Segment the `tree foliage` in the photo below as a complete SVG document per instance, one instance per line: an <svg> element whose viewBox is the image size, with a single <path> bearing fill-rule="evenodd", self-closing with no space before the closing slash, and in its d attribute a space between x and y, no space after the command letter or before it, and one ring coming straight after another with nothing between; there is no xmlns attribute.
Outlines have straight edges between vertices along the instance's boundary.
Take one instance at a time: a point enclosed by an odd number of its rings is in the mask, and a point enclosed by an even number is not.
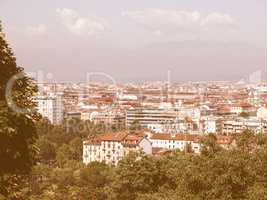
<svg viewBox="0 0 267 200"><path fill-rule="evenodd" d="M37 149L35 143L37 137L35 125L35 121L39 118L34 110L35 104L32 98L37 93L37 87L32 79L25 75L23 69L17 65L15 57L11 49L5 40L5 38L0 24L0 194L7 196L11 199L16 199L17 197L16 191L18 183L23 181L19 178L29 173L36 160ZM7 90L10 80L14 80L12 86ZM14 77L19 74L22 75L15 79ZM23 112L18 112L18 110L23 110ZM11 198L11 193L13 194Z"/></svg>
<svg viewBox="0 0 267 200"><path fill-rule="evenodd" d="M31 193L31 199L38 199L42 198L53 199L63 199L67 200L78 199L122 200L126 199L133 200L143 200L147 199L160 200L175 200L179 199L208 200L212 199L225 200L239 200L266 199L267 183L267 138L265 134L257 135L245 132L244 135L237 136L236 140L242 142L234 148L227 150L220 147L216 144L213 135L209 135L204 139L202 144L204 150L198 155L187 152L177 152L159 157L151 156L140 153L130 153L119 162L118 166L108 166L102 163L94 162L86 166L74 159L72 149L74 144L79 144L77 137L67 144L62 145L57 151L60 155L60 158L57 154L55 165L50 166L43 164L36 166L35 173L39 171L42 177L42 181L37 183L39 189ZM257 142L255 148L249 151L244 149L244 144L252 140ZM63 159L63 164L59 162Z"/></svg>

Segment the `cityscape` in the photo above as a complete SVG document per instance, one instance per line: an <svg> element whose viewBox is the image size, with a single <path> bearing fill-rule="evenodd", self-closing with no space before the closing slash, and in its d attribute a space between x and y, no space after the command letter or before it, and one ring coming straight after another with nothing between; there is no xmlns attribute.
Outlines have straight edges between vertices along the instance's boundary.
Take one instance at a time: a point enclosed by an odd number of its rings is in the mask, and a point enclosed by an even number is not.
<svg viewBox="0 0 267 200"><path fill-rule="evenodd" d="M111 164L115 164L123 157L124 153L129 151L128 143L132 144L132 150L148 149L146 153L155 155L166 152L178 149L183 152L190 143L190 151L196 153L200 153L200 145L201 137L211 134L216 134L218 144L225 148L230 148L234 143L234 136L241 133L246 130L252 130L258 133L267 133L267 84L263 83L257 84L246 83L212 82L198 82L175 84L171 84L163 82L152 82L140 84L122 84L118 86L97 82L94 83L67 84L41 84L43 95L36 98L38 105L38 111L52 123L61 124L65 119L68 129L72 129L77 132L86 130L86 126L82 127L73 120L84 121L89 121L95 124L102 124L105 128L107 135L103 135L83 141L83 162L86 163L95 161L104 162ZM115 152L109 151L102 155L105 144L113 145L114 141L115 149L117 145L121 145L120 149L115 150ZM131 130L134 126L138 127L136 133L131 134ZM150 141L144 146L140 146L143 139Z"/></svg>
<svg viewBox="0 0 267 200"><path fill-rule="evenodd" d="M264 0L252 1L247 0L197 1L149 0L143 1L118 0L111 2L96 0L84 1L80 0L38 1L0 0L0 200L183 200L267 200L267 42L266 38L267 28L267 4Z"/></svg>

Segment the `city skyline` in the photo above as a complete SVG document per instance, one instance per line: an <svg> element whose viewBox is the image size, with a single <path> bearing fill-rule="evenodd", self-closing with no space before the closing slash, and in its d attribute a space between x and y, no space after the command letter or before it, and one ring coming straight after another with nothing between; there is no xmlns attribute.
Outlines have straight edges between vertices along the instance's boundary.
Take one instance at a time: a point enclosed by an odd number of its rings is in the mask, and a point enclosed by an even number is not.
<svg viewBox="0 0 267 200"><path fill-rule="evenodd" d="M265 36L267 32L267 0L203 0L199 1L189 0L184 1L166 0L115 0L111 1L95 0L59 0L55 1L49 0L0 0L0 200L34 200L38 199L69 200L168 200L186 199L193 200L267 200L267 77L267 40Z"/></svg>

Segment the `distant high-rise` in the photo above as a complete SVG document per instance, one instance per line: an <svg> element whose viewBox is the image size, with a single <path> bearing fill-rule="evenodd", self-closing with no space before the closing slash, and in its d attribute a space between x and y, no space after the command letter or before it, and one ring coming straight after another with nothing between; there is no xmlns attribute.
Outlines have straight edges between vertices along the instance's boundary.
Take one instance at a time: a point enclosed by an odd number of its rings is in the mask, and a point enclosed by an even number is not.
<svg viewBox="0 0 267 200"><path fill-rule="evenodd" d="M37 108L39 113L44 117L48 118L53 124L58 124L62 123L64 114L64 107L63 102L62 95L58 94L57 95L45 96L38 96L36 99L36 100L38 104Z"/></svg>

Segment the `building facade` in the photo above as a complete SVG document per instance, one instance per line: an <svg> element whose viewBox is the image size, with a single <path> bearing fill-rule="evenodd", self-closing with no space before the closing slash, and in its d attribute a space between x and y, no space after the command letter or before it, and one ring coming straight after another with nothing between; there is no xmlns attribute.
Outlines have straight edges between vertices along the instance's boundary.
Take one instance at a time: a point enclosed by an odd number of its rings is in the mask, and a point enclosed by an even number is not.
<svg viewBox="0 0 267 200"><path fill-rule="evenodd" d="M221 120L222 133L225 134L239 134L243 132L244 130L249 129L254 131L257 133L266 133L267 131L267 121L256 118L236 118L232 119Z"/></svg>
<svg viewBox="0 0 267 200"><path fill-rule="evenodd" d="M173 150L177 150L175 149L182 151L186 150L187 146L190 146L193 153L200 153L200 139L198 135L180 134L152 134L150 138L149 138L152 143L152 147L155 148L159 148Z"/></svg>
<svg viewBox="0 0 267 200"><path fill-rule="evenodd" d="M37 106L37 110L42 116L47 118L49 119L51 123L58 124L62 123L64 115L64 107L62 97L62 95L51 95L49 96L39 96L36 98Z"/></svg>
<svg viewBox="0 0 267 200"><path fill-rule="evenodd" d="M83 163L87 164L95 161L102 162L113 165L117 165L120 160L131 151L142 151L147 154L152 154L152 145L150 141L146 137L144 134L131 134L124 132L117 133L103 134L87 140L83 142Z"/></svg>
<svg viewBox="0 0 267 200"><path fill-rule="evenodd" d="M150 128L153 124L157 124L168 123L174 122L177 117L177 112L173 110L158 109L154 108L156 109L149 108L151 109L143 108L137 108L135 109L130 109L126 111L126 126L129 127L133 122L138 121L140 124L142 128L148 128L150 125Z"/></svg>

